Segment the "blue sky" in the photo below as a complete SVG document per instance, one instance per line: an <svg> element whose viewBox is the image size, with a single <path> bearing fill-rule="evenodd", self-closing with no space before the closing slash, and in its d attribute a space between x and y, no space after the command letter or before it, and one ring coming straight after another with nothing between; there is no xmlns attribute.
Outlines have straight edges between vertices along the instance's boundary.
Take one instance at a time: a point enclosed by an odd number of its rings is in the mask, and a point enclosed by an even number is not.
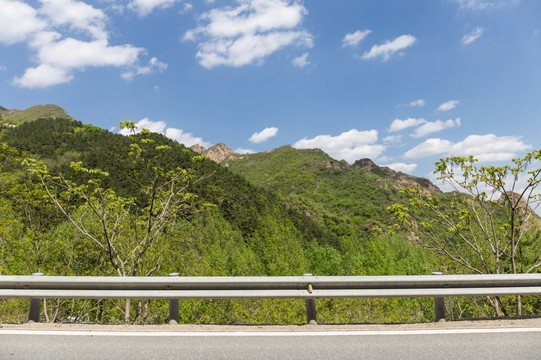
<svg viewBox="0 0 541 360"><path fill-rule="evenodd" d="M378 164L426 178L440 156L473 154L484 161L498 164L540 147L541 119L541 0L418 0L414 1L306 0L94 0L0 0L0 106L22 109L38 104L59 104L78 120L108 129L118 128L119 121L130 120L189 145L199 143L207 147L222 141L239 152L258 152L289 144L299 148L321 148L335 158L351 162L368 156Z"/></svg>

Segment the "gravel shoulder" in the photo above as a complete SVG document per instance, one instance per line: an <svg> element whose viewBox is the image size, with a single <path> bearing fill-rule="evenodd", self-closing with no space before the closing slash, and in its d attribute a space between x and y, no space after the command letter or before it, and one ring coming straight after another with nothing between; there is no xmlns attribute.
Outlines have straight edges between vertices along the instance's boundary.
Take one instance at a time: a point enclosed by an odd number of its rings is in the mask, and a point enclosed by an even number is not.
<svg viewBox="0 0 541 360"><path fill-rule="evenodd" d="M2 329L39 330L53 331L58 330L89 331L143 331L192 332L226 332L237 331L241 332L276 331L284 332L307 331L386 331L443 329L502 328L541 328L541 318L527 318L523 319L468 320L409 324L332 324L310 325L192 325L188 324L172 325L112 325L78 324L36 323L14 324L0 324L0 334Z"/></svg>

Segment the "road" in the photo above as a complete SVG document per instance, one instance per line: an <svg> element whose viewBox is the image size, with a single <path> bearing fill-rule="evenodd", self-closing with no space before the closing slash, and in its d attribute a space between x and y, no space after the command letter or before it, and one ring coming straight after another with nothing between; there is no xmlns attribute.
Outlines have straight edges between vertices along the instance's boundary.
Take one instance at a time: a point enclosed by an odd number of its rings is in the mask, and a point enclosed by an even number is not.
<svg viewBox="0 0 541 360"><path fill-rule="evenodd" d="M0 329L0 359L13 360L44 359L48 360L81 359L147 360L152 359L313 359L416 359L541 359L541 328L456 329L384 330L266 331L171 331L136 331L72 330Z"/></svg>

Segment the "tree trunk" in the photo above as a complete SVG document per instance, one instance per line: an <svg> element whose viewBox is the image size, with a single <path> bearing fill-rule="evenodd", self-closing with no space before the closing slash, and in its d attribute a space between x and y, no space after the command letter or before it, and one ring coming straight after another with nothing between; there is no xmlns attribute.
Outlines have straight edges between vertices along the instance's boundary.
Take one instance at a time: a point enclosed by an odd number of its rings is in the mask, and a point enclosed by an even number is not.
<svg viewBox="0 0 541 360"><path fill-rule="evenodd" d="M504 316L499 299L499 297L495 297L493 300L491 297L487 297L491 306L492 306L495 311L497 317L499 317Z"/></svg>

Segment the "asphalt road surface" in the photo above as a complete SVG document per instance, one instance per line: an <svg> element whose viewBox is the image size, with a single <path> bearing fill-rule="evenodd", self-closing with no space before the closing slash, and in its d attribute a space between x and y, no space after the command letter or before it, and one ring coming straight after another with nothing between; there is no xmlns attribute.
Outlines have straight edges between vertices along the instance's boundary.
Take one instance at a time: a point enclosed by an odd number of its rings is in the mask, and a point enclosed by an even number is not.
<svg viewBox="0 0 541 360"><path fill-rule="evenodd" d="M10 360L49 359L53 360L74 359L118 360L181 359L370 359L492 359L541 359L541 328L456 329L390 330L275 331L151 331L59 330L11 329L0 329L0 360Z"/></svg>

